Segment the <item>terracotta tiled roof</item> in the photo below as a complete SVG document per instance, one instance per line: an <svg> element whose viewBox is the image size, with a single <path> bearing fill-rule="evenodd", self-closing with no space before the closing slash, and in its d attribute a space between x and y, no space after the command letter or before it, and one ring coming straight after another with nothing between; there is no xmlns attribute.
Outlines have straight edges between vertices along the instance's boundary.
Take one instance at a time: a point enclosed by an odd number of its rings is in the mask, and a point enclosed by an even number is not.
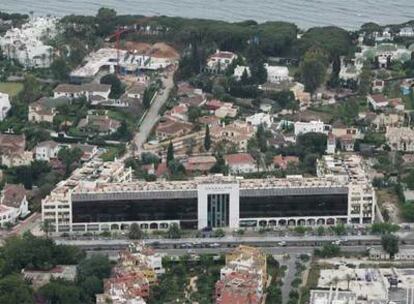
<svg viewBox="0 0 414 304"><path fill-rule="evenodd" d="M3 153L20 153L24 152L26 143L24 135L3 134L0 134L0 152Z"/></svg>
<svg viewBox="0 0 414 304"><path fill-rule="evenodd" d="M371 98L377 103L382 103L387 102L387 98L384 95L380 94L373 94L375 95L371 95Z"/></svg>
<svg viewBox="0 0 414 304"><path fill-rule="evenodd" d="M236 154L230 154L225 156L225 158L226 162L230 165L243 164L254 164L255 162L254 158L248 153L238 153Z"/></svg>
<svg viewBox="0 0 414 304"><path fill-rule="evenodd" d="M21 203L26 195L26 191L23 185L21 184L6 184L2 192L2 204L3 204L10 207L19 208Z"/></svg>

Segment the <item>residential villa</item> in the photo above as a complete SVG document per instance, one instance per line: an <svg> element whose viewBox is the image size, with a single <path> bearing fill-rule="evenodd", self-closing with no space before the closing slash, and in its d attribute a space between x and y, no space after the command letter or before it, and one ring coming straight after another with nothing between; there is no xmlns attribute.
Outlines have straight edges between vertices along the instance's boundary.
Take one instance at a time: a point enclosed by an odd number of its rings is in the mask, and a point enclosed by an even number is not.
<svg viewBox="0 0 414 304"><path fill-rule="evenodd" d="M236 121L230 124L222 126L222 125L211 128L210 134L214 142L216 143L220 141L226 141L231 143L237 146L240 151L247 151L247 146L248 140L255 134L256 128L244 122Z"/></svg>
<svg viewBox="0 0 414 304"><path fill-rule="evenodd" d="M96 133L99 135L107 135L115 133L117 131L121 124L119 121L111 118L107 115L88 114L86 118L80 120L78 127L81 131L85 132L89 132Z"/></svg>
<svg viewBox="0 0 414 304"><path fill-rule="evenodd" d="M70 99L79 98L85 96L88 101L92 101L96 97L100 97L104 100L108 100L111 89L111 85L102 84L94 83L90 83L81 85L71 84L59 84L54 90L54 98L65 97Z"/></svg>
<svg viewBox="0 0 414 304"><path fill-rule="evenodd" d="M28 151L25 151L26 143L25 135L0 134L0 145L1 165L8 167L13 167L17 166L28 165L32 162L33 158L32 152Z"/></svg>
<svg viewBox="0 0 414 304"><path fill-rule="evenodd" d="M255 172L257 171L257 167L256 162L252 156L248 153L238 153L234 154L229 154L224 156L225 162L228 167L231 174L235 174L250 173Z"/></svg>
<svg viewBox="0 0 414 304"><path fill-rule="evenodd" d="M51 98L47 97L43 97L32 103L28 106L28 121L37 123L44 122L53 123L54 118L57 114L57 106L67 104L71 101L67 97Z"/></svg>
<svg viewBox="0 0 414 304"><path fill-rule="evenodd" d="M28 202L26 196L26 190L22 184L6 184L3 189L1 193L0 202L0 227L3 227L8 223L14 224L18 218L24 218L30 213L28 207Z"/></svg>
<svg viewBox="0 0 414 304"><path fill-rule="evenodd" d="M217 50L216 53L213 54L208 58L207 63L207 70L211 72L218 73L219 73L227 69L230 64L236 59L237 59L237 55L235 53L224 51Z"/></svg>

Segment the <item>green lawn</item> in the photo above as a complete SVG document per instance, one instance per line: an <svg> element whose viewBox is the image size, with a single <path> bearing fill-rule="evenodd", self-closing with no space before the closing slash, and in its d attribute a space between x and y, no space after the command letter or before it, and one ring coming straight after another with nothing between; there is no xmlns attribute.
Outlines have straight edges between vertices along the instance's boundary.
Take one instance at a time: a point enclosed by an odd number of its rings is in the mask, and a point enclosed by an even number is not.
<svg viewBox="0 0 414 304"><path fill-rule="evenodd" d="M23 89L23 85L22 83L14 82L0 82L0 92L9 94L11 96L15 96Z"/></svg>

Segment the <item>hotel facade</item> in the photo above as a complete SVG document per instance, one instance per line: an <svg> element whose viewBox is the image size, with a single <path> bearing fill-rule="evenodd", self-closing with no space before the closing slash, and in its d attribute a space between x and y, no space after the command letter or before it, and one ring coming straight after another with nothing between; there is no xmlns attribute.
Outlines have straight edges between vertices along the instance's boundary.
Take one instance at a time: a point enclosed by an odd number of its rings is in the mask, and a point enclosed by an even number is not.
<svg viewBox="0 0 414 304"><path fill-rule="evenodd" d="M281 179L270 178L266 179L244 179L236 177L212 176L199 178L189 181L160 181L154 182L132 181L130 170L123 169L122 164L112 164L113 169L107 168L102 177L89 167L87 174L80 178L78 174L58 186L42 203L42 219L49 222L53 233L78 233L128 230L132 223L137 223L144 230L166 230L173 222L185 229L202 229L206 227L230 229L245 228L334 225L339 223L350 224L370 224L374 221L376 204L375 191L367 180L360 178L354 179L341 174L326 173L329 162L328 158L328 165L318 171L320 176L312 178L304 178L300 176L292 176ZM99 162L95 167L102 171ZM323 167L321 160L318 167Z"/></svg>

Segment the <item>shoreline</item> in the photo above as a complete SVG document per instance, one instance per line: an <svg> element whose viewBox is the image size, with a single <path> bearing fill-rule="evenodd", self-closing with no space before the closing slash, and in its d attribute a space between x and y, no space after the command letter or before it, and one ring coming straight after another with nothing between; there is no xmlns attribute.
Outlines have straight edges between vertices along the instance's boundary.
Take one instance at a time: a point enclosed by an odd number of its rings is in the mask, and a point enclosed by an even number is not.
<svg viewBox="0 0 414 304"><path fill-rule="evenodd" d="M305 14L281 16L281 12L275 14L273 19L268 16L259 17L258 12L254 12L247 16L243 13L225 14L217 14L213 11L206 13L206 11L191 11L183 10L179 15L170 12L164 13L162 7L159 11L149 8L143 11L129 11L115 5L106 5L102 4L92 8L88 6L83 12L77 12L71 8L63 8L62 10L54 9L46 11L46 8L38 9L33 8L34 16L45 16L49 15L61 18L71 15L80 16L95 16L99 8L103 6L114 9L118 12L118 16L143 16L151 18L164 17L172 18L195 19L210 21L221 21L229 23L238 23L248 21L254 21L258 23L273 22L285 22L292 23L302 30L305 31L315 27L323 27L334 26L342 28L348 31L358 31L365 23L375 23L383 27L396 24L404 24L414 20L414 10L410 17L402 15L401 18L381 18L384 20L375 20L379 17L373 13L371 17L363 18L364 14L347 12L347 8L344 11L346 15L340 16L336 20L332 15L331 20L336 22L330 22L329 18L325 19L321 19L317 12L310 12L309 15ZM12 14L16 13L25 14L29 14L31 9L26 7L19 9L20 5L15 8L3 7L0 3L0 12Z"/></svg>

